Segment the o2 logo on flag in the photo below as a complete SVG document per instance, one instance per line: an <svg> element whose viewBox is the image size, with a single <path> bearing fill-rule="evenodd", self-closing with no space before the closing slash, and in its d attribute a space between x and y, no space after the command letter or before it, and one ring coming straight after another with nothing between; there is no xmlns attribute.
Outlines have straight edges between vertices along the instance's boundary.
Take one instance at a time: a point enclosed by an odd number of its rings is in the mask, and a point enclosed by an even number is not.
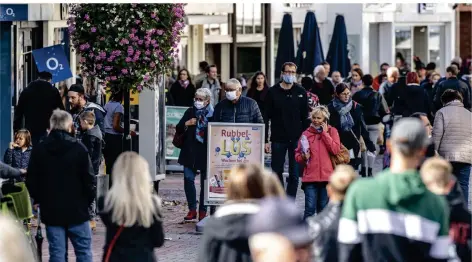
<svg viewBox="0 0 472 262"><path fill-rule="evenodd" d="M57 45L35 50L32 51L38 71L41 72L46 71L52 73L52 83L56 83L67 79L72 77L72 73L70 69L69 62L66 57L64 49L62 45Z"/></svg>

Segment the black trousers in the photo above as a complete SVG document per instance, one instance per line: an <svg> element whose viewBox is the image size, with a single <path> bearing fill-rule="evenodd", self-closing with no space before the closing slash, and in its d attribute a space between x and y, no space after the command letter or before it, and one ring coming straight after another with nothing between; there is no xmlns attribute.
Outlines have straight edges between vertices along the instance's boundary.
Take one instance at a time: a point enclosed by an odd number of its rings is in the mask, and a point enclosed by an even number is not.
<svg viewBox="0 0 472 262"><path fill-rule="evenodd" d="M120 135L106 133L104 138L105 142L105 147L103 152L105 161L106 169L106 174L110 176L109 183L110 188L112 184L112 169L115 162L118 157L123 151L123 135L119 134Z"/></svg>

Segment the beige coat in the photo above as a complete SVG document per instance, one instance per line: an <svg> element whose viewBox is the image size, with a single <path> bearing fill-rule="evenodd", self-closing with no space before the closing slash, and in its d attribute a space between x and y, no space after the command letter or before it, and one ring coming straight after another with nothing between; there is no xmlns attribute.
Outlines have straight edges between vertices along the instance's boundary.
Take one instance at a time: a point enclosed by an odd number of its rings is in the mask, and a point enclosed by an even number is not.
<svg viewBox="0 0 472 262"><path fill-rule="evenodd" d="M452 162L472 163L472 113L466 109L464 107L462 103L456 100L447 104L436 113L433 128L433 139L435 144L435 148L439 155Z"/></svg>

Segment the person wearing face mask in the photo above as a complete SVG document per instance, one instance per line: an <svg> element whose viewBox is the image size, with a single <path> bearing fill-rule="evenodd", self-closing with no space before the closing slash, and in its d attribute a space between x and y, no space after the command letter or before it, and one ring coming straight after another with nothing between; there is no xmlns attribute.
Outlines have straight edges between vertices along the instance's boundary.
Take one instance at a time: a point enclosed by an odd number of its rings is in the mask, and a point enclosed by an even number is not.
<svg viewBox="0 0 472 262"><path fill-rule="evenodd" d="M332 100L334 93L334 87L332 82L327 78L327 74L326 69L323 65L318 65L320 66L315 67L313 75L314 75L314 84L311 90L309 91L317 95L319 99L319 103L322 105L326 105Z"/></svg>
<svg viewBox="0 0 472 262"><path fill-rule="evenodd" d="M293 62L287 62L282 65L281 72L282 82L278 83L270 88L266 97L265 108L265 122L266 126L265 131L265 149L266 153L272 152L271 168L278 176L283 186L285 184L283 176L285 161L285 157L288 151L289 169L289 173L287 189L287 196L296 197L299 181L299 167L295 160L295 150L301 134L310 124L308 117L309 107L307 93L303 87L295 83L297 67ZM270 138L271 144L269 144L269 120L270 122Z"/></svg>
<svg viewBox="0 0 472 262"><path fill-rule="evenodd" d="M198 171L200 171L200 187L199 210L198 217L201 221L206 215L206 207L204 204L204 182L206 174L207 156L207 128L209 119L213 116L214 110L210 103L211 99L211 91L206 88L201 88L196 91L194 99L194 105L186 110L183 116L176 127L176 132L185 134L184 142L177 162L184 167L184 189L188 205L189 211L183 220L193 220L197 218L197 203L195 183L194 181Z"/></svg>
<svg viewBox="0 0 472 262"><path fill-rule="evenodd" d="M238 79L233 78L228 80L225 86L225 94L226 98L221 101L215 106L215 110L214 115L212 122L247 123L264 123L264 121L261 112L257 103L254 99L248 97L242 96L242 86Z"/></svg>

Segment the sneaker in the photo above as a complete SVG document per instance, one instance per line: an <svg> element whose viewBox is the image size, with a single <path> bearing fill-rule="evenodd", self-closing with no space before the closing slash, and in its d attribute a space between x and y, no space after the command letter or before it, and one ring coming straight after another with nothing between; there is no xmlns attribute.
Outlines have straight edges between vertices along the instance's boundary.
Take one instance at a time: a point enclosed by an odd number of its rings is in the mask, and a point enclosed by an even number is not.
<svg viewBox="0 0 472 262"><path fill-rule="evenodd" d="M203 220L206 216L207 214L207 212L205 211L199 211L199 221Z"/></svg>
<svg viewBox="0 0 472 262"><path fill-rule="evenodd" d="M190 210L184 218L184 220L193 220L197 218L197 211L195 210Z"/></svg>

